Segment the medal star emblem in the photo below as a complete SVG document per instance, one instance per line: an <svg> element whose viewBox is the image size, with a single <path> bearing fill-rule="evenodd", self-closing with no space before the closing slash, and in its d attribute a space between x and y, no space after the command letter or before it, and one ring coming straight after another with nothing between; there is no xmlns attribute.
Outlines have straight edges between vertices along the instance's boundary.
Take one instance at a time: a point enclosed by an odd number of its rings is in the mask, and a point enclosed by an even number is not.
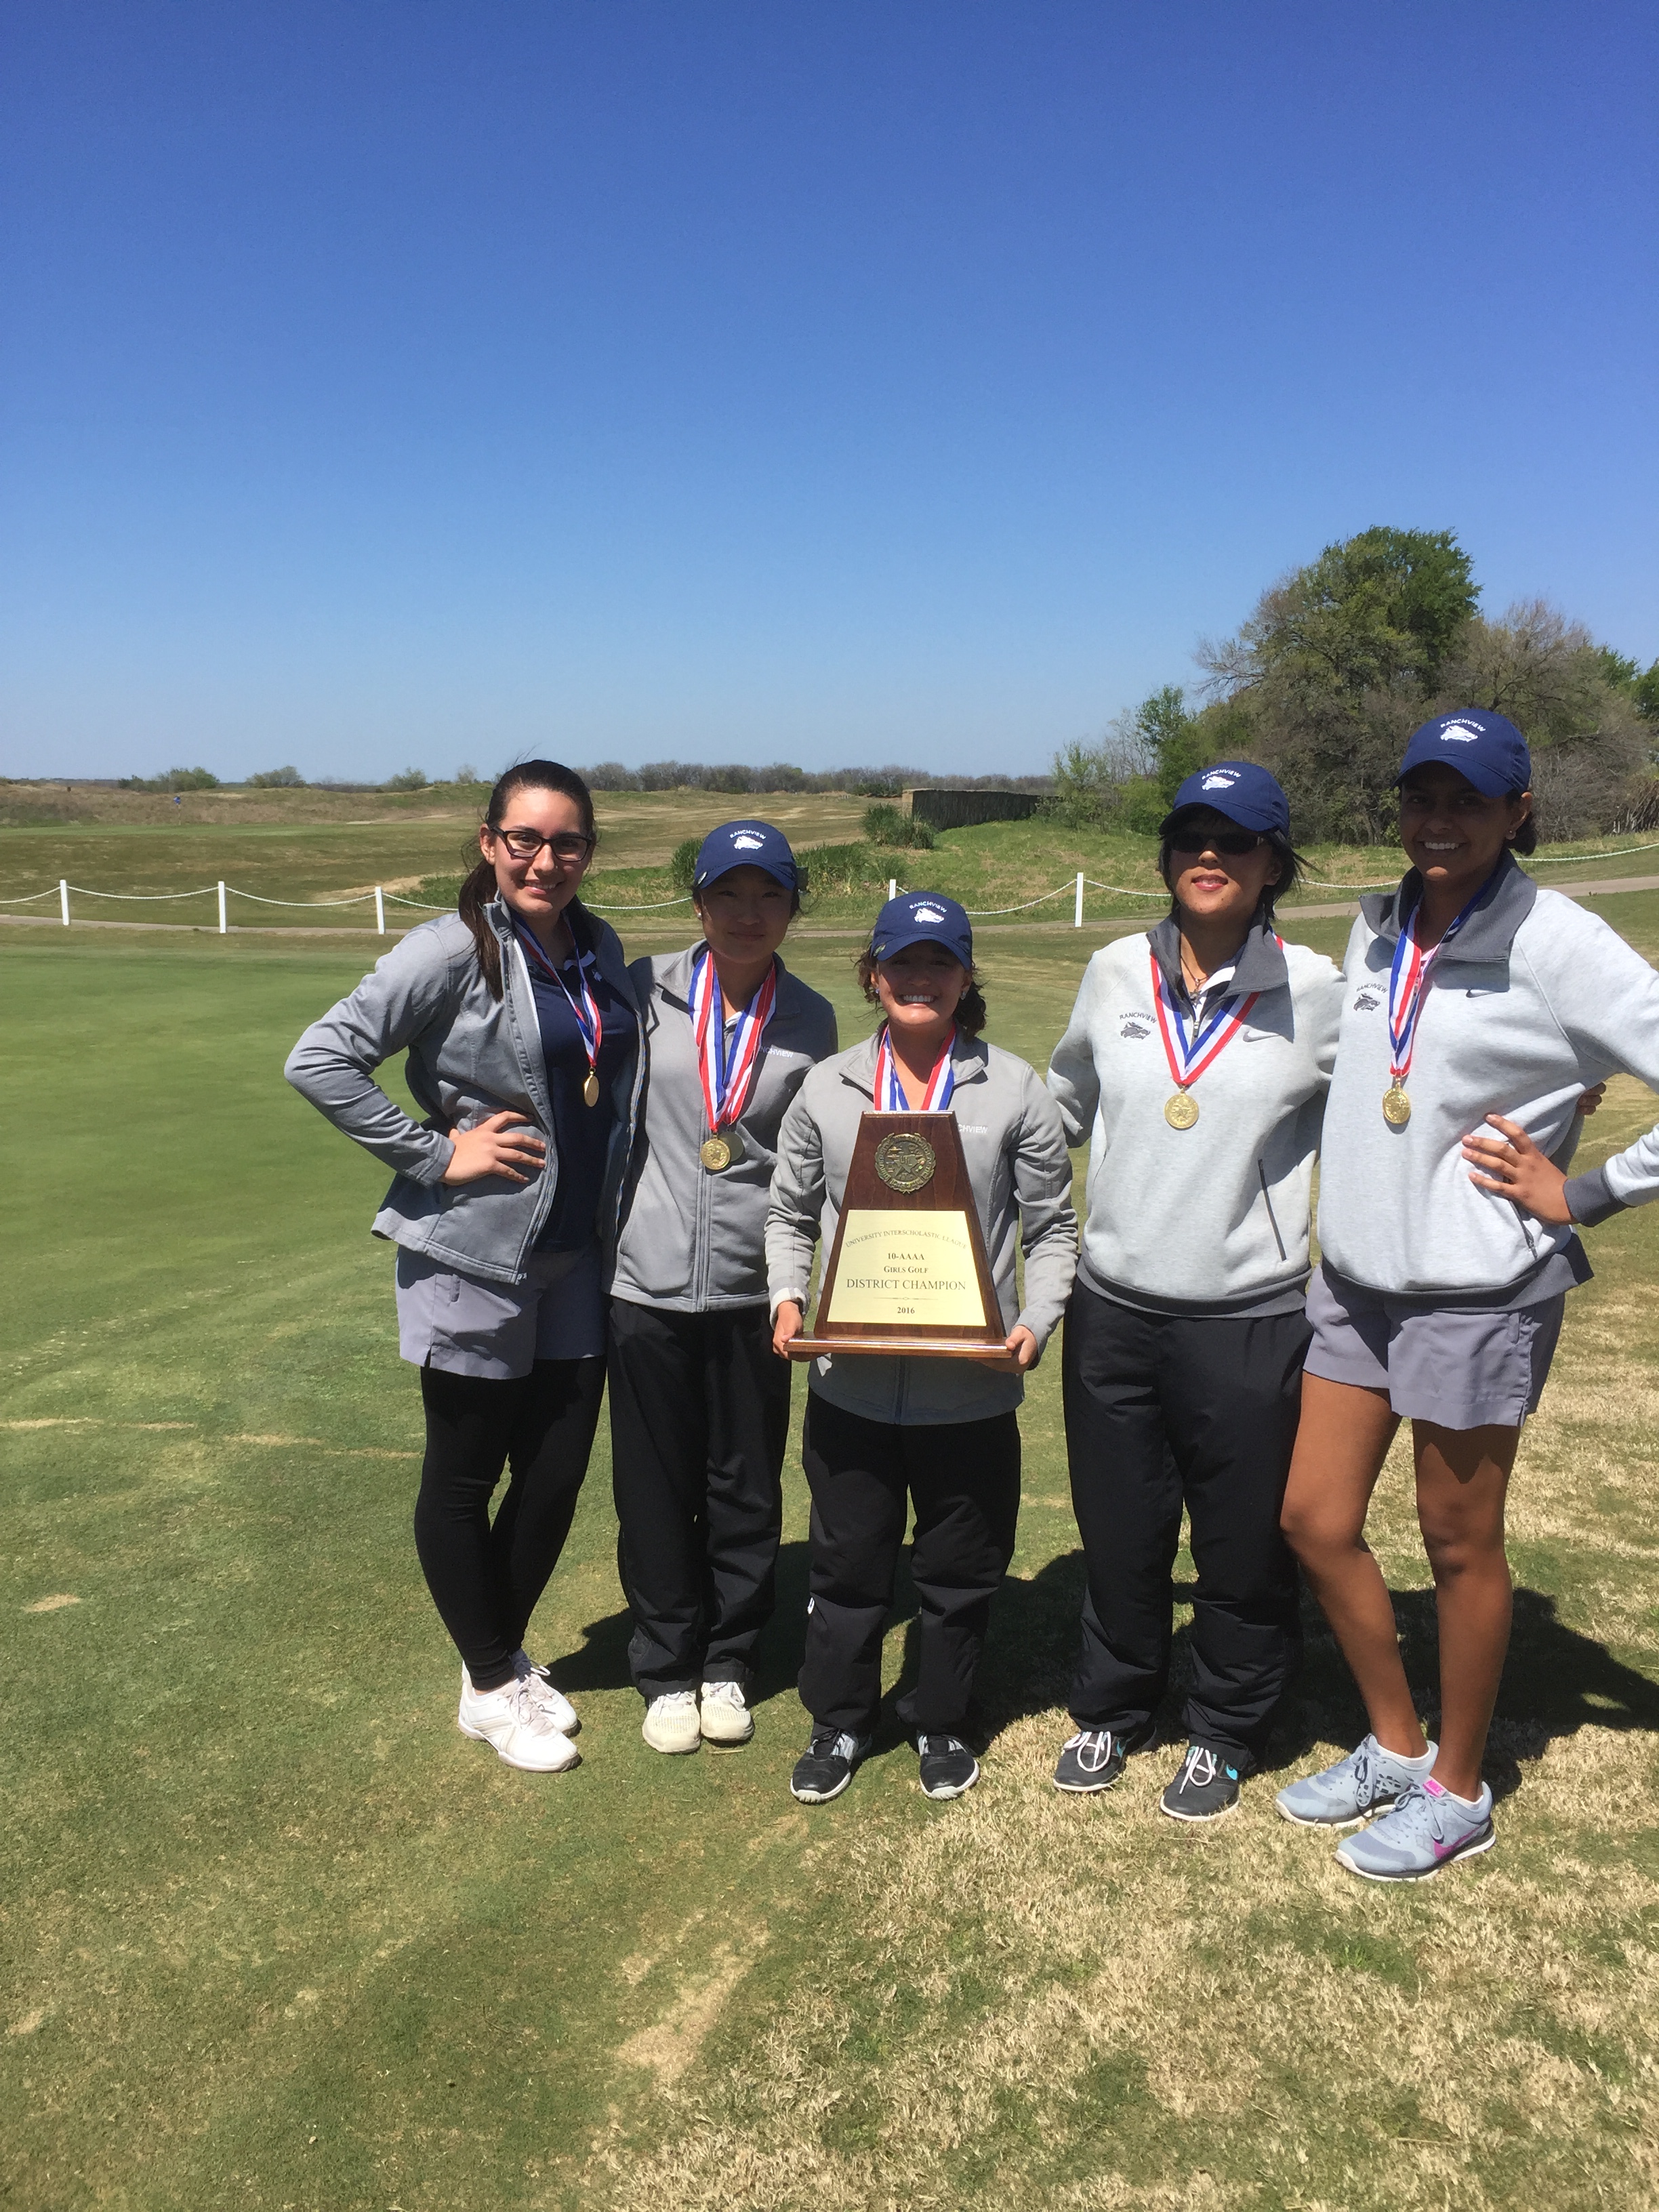
<svg viewBox="0 0 1659 2212"><path fill-rule="evenodd" d="M902 1194L910 1194L924 1188L933 1177L937 1161L932 1146L919 1132L896 1132L884 1138L875 1149L874 1164L877 1175L887 1187Z"/></svg>

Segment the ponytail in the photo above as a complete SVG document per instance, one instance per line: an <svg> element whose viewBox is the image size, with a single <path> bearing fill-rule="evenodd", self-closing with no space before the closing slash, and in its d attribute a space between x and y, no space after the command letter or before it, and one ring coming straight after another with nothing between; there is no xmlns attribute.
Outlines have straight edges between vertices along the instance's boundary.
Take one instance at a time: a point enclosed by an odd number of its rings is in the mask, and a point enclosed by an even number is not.
<svg viewBox="0 0 1659 2212"><path fill-rule="evenodd" d="M509 801L520 791L527 789L553 791L573 799L580 812L584 834L592 840L597 836L592 795L586 784L578 773L556 762L538 759L517 764L506 771L492 788L481 828L501 829ZM457 910L473 937L480 974L492 998L500 1000L504 995L500 945L485 908L499 893L494 865L481 856L462 883Z"/></svg>

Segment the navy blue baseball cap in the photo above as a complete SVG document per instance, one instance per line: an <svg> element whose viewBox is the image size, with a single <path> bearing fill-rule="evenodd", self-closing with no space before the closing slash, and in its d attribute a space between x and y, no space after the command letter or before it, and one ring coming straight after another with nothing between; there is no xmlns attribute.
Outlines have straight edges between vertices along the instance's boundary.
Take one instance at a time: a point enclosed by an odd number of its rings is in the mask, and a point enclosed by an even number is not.
<svg viewBox="0 0 1659 2212"><path fill-rule="evenodd" d="M871 951L879 962L915 944L936 942L968 969L974 965L971 924L966 910L954 900L939 894L904 893L885 902L872 930Z"/></svg>
<svg viewBox="0 0 1659 2212"><path fill-rule="evenodd" d="M707 836L698 851L693 877L693 889L702 889L726 873L746 865L759 867L792 892L799 890L799 876L795 857L786 836L773 825L757 819L726 823Z"/></svg>
<svg viewBox="0 0 1659 2212"><path fill-rule="evenodd" d="M1182 782L1170 811L1160 825L1159 836L1166 835L1184 811L1201 807L1218 812L1243 828L1260 834L1273 832L1288 838L1290 823L1288 800L1276 779L1265 769L1248 762L1225 761L1199 770Z"/></svg>
<svg viewBox="0 0 1659 2212"><path fill-rule="evenodd" d="M1518 728L1506 717L1491 710L1467 709L1439 716L1420 726L1411 738L1401 763L1396 784L1413 769L1436 761L1455 769L1486 796L1495 796L1530 789L1532 771L1528 748Z"/></svg>

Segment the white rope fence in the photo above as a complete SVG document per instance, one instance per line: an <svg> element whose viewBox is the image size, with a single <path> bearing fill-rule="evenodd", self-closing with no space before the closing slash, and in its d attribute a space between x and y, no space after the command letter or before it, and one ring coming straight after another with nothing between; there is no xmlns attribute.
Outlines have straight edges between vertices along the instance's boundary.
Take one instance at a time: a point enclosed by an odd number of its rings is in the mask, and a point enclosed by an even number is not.
<svg viewBox="0 0 1659 2212"><path fill-rule="evenodd" d="M161 903L216 896L218 933L228 933L228 902L231 897L289 911L336 911L374 903L376 934L386 934L386 907L389 903L431 915L454 911L452 905L434 904L386 890L382 885L341 898L296 901L277 899L245 890L222 881L194 890L167 893L110 893L60 880L56 888L0 899L0 907L22 907L58 897L63 925L71 925L70 896L125 903ZM1073 927L1084 927L1085 890L1091 890L1115 896L1162 902L1169 897L1167 889L1143 890L1097 881L1080 871L1073 878L1030 900L998 908L967 910L972 919L992 919L1030 911L1070 892L1073 895ZM1597 861L1659 850L1659 840L1634 846L1594 852L1526 856L1530 866ZM620 915L656 913L691 903L690 893L665 900L633 902L584 902L596 912ZM1304 887L1335 891L1352 898L1364 891L1393 888L1398 876L1374 883L1355 883L1304 877ZM888 879L888 898L897 896L897 878Z"/></svg>

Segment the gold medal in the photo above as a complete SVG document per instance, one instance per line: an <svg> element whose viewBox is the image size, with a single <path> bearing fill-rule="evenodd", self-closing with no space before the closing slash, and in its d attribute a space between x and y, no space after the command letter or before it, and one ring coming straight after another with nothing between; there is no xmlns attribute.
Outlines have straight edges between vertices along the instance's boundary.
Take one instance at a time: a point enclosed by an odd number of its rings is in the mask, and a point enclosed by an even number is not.
<svg viewBox="0 0 1659 2212"><path fill-rule="evenodd" d="M1412 1106L1408 1094L1400 1083L1395 1082L1382 1096L1382 1109L1385 1119L1392 1127L1403 1127L1411 1118Z"/></svg>
<svg viewBox="0 0 1659 2212"><path fill-rule="evenodd" d="M1164 1113L1167 1122L1174 1129L1185 1130L1193 1127L1199 1118L1200 1109L1196 1101L1188 1091L1178 1091L1164 1103Z"/></svg>
<svg viewBox="0 0 1659 2212"><path fill-rule="evenodd" d="M700 1160L703 1168L712 1173L721 1173L731 1164L733 1156L732 1146L726 1139L719 1135L712 1135L702 1142L700 1147Z"/></svg>
<svg viewBox="0 0 1659 2212"><path fill-rule="evenodd" d="M582 1095L585 1103L591 1108L596 1106L599 1098L599 1085L596 1071L590 1069L582 1087Z"/></svg>

